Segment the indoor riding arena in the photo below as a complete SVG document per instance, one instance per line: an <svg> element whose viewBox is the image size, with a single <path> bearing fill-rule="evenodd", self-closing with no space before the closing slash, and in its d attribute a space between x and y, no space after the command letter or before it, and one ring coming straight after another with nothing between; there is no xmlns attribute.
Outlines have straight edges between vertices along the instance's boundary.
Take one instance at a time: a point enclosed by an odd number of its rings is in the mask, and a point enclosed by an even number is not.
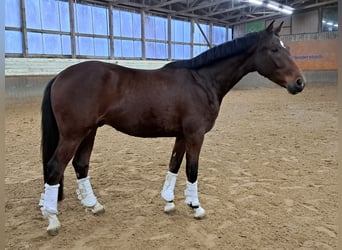
<svg viewBox="0 0 342 250"><path fill-rule="evenodd" d="M338 109L337 100L338 0L309 0L305 1L289 0L264 1L260 0L166 0L124 1L102 0L5 0L5 78L6 82L5 179L5 239L6 249L179 249L263 249L329 250L337 248L337 221L338 199L337 181ZM88 176L97 202L102 204L105 211L97 214L83 203L82 194L75 193L80 184L71 160L64 171L64 199L58 202L58 213L45 210L49 201L48 189L54 185L44 180L42 157L42 116L41 109L44 90L50 80L69 66L92 60L105 62L138 70L143 76L135 81L151 81L150 72L161 72L164 65L176 60L191 60L225 43L237 46L253 33L267 34L271 30L278 47L269 51L267 45L256 42L265 54L272 56L282 50L301 71L300 90L293 96L287 85L278 84L259 74L263 69L263 65L242 77L222 100L215 124L205 136L199 157L198 181L198 199L206 214L194 219L195 206L185 204L189 181L187 168L191 159L190 145L186 144L184 157L178 174L174 192L175 209L166 212L166 207L171 201L161 198L168 179L169 162L177 155L173 152L175 137L140 137L130 136L107 125L98 128L90 160ZM51 221L43 211L59 219L60 224L56 230L50 231ZM226 59L216 52L213 64L205 67L213 67ZM200 68L184 68L174 72L191 72L195 77ZM89 81L84 81L81 89L72 89L74 96L87 89ZM271 67L283 68L284 57L280 57ZM81 72L84 79L93 74L91 70ZM84 106L89 100L85 99L74 105ZM83 111L83 117L94 115L90 112ZM182 73L174 73L172 77L176 79ZM74 109L65 105L64 110ZM134 94L129 99L134 102Z"/></svg>

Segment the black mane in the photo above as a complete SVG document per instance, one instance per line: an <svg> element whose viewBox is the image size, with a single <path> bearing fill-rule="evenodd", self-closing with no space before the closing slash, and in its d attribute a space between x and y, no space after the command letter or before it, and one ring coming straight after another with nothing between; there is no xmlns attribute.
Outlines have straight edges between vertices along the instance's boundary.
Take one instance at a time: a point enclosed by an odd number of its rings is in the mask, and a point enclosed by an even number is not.
<svg viewBox="0 0 342 250"><path fill-rule="evenodd" d="M208 50L191 59L185 60L177 60L169 63L164 66L164 68L182 68L197 69L201 67L209 65L217 61L222 59L227 58L238 55L245 52L254 45L256 45L260 35L260 32L255 32L247 35L243 37L235 39L231 41L223 43Z"/></svg>

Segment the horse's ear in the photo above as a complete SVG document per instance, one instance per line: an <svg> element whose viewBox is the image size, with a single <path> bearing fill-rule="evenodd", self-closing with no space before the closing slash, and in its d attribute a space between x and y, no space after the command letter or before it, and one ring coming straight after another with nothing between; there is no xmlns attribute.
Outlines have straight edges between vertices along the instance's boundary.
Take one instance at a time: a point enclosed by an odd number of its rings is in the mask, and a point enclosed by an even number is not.
<svg viewBox="0 0 342 250"><path fill-rule="evenodd" d="M280 25L276 28L275 27L275 31L274 29L275 34L279 35L281 29L284 23L284 21L282 21Z"/></svg>
<svg viewBox="0 0 342 250"><path fill-rule="evenodd" d="M267 34L268 33L272 33L273 31L273 25L275 21L273 20L268 26L266 29Z"/></svg>

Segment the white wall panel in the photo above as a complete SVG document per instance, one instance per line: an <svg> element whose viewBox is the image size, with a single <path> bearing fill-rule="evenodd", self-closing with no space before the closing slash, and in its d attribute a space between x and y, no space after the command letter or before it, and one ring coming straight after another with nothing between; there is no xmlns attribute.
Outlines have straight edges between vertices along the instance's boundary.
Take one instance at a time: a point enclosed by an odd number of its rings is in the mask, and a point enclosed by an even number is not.
<svg viewBox="0 0 342 250"><path fill-rule="evenodd" d="M82 62L86 61L90 61L90 59L67 59L45 58L5 58L5 76L27 76L50 75L54 75L58 73L69 66ZM146 60L101 60L101 61L113 63L127 67L141 69L155 69L159 68L168 63L168 61Z"/></svg>

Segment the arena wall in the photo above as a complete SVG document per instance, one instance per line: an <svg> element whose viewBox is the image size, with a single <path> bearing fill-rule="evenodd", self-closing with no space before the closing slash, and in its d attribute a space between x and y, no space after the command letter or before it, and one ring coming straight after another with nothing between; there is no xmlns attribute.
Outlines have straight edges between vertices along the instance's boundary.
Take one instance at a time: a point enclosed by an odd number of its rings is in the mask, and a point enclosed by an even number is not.
<svg viewBox="0 0 342 250"><path fill-rule="evenodd" d="M289 48L294 59L297 64L303 72L309 86L312 84L337 84L337 77L338 61L337 57L338 45L337 33L329 32L327 33L316 33L308 34L286 35L282 36L282 39ZM25 100L29 98L36 98L42 95L44 87L50 79L68 66L92 59L72 59L50 58L10 58L5 58L5 78L6 100ZM256 73L251 73L246 76L236 85L235 89L243 89L263 87L271 87L276 86L272 82ZM132 68L147 69L154 69L162 67L168 61L148 60L101 60Z"/></svg>
<svg viewBox="0 0 342 250"><path fill-rule="evenodd" d="M70 59L48 58L5 58L5 82L6 98L8 101L15 100L25 100L42 96L44 88L48 81L61 71L69 66L82 62L91 60L89 59ZM166 63L165 61L143 60L99 60L102 61L109 62L128 67L143 69L154 69L162 67Z"/></svg>
<svg viewBox="0 0 342 250"><path fill-rule="evenodd" d="M26 100L34 98L41 97L45 86L50 79L59 72L68 66L84 61L80 59L58 59L28 58L6 58L5 69L5 81L6 101ZM319 53L317 57L315 53L295 54L300 59L295 59L298 64L302 69L309 86L312 84L337 84L337 75L336 64L328 60L337 56L332 53ZM255 72L247 75L233 88L238 89L244 89L264 87L273 87L277 85ZM109 62L133 68L148 69L155 69L163 66L167 62L163 61L110 61ZM308 55L307 59L301 58ZM324 67L323 71L319 67Z"/></svg>

